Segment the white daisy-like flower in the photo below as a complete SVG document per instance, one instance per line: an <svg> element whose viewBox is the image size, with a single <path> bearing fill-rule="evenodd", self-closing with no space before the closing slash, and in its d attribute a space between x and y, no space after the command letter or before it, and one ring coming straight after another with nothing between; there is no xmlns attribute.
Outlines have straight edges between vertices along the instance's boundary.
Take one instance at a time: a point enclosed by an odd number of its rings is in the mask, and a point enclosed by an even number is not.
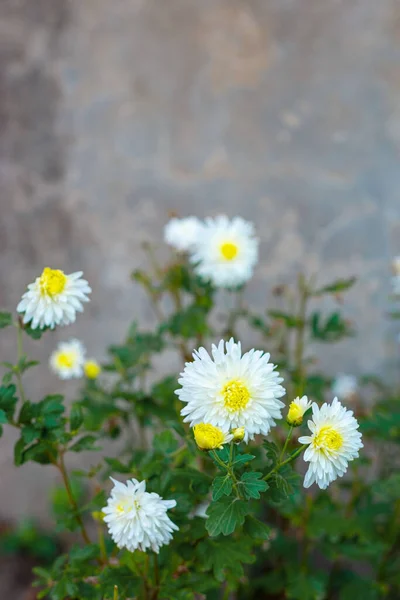
<svg viewBox="0 0 400 600"><path fill-rule="evenodd" d="M303 417L306 411L311 408L312 402L308 400L308 396L304 396L300 398L298 397L290 403L287 417L287 421L289 425L293 426L297 426L301 425L303 421Z"/></svg>
<svg viewBox="0 0 400 600"><path fill-rule="evenodd" d="M342 400L349 400L353 399L357 395L358 389L358 379L353 375L339 373L335 379L332 386L332 395Z"/></svg>
<svg viewBox="0 0 400 600"><path fill-rule="evenodd" d="M85 357L85 349L82 343L76 339L72 339L67 342L61 342L56 349L51 355L49 361L50 368L62 379L69 379L82 377Z"/></svg>
<svg viewBox="0 0 400 600"><path fill-rule="evenodd" d="M229 288L242 285L251 278L258 256L258 241L254 234L254 225L237 216L230 221L225 215L214 218L207 218L202 228L190 260L195 264L195 271L204 279L211 282L217 287Z"/></svg>
<svg viewBox="0 0 400 600"><path fill-rule="evenodd" d="M184 421L192 426L207 422L226 431L240 427L245 427L244 440L253 439L255 434L268 434L276 419L282 418L281 411L285 404L278 399L286 393L280 384L283 380L275 370L275 366L269 362L270 355L258 350L253 349L242 355L240 342L236 344L232 338L229 342L220 341L219 346L212 345L212 358L203 347L193 352L193 362L187 362L178 382L183 387L175 392L186 405L181 411Z"/></svg>
<svg viewBox="0 0 400 600"><path fill-rule="evenodd" d="M311 432L311 436L303 436L298 439L301 444L309 444L304 454L304 459L309 465L304 481L304 487L308 488L315 482L322 489L326 489L329 484L347 471L348 463L359 456L359 451L363 446L361 439L361 434L358 430L359 424L353 415L353 411L347 410L335 397L331 405L324 403L320 409L316 403L312 404L313 418L307 422Z"/></svg>
<svg viewBox="0 0 400 600"><path fill-rule="evenodd" d="M135 479L128 480L125 484L111 478L114 484L106 506L102 510L105 515L104 520L107 524L110 535L119 548L125 548L132 552L138 549L144 552L150 548L157 554L161 546L169 543L172 538L172 532L179 529L170 519L167 514L167 510L176 507L176 500L163 500L158 494L146 492L146 481L139 482Z"/></svg>
<svg viewBox="0 0 400 600"><path fill-rule="evenodd" d="M164 238L165 242L173 247L178 251L185 252L192 249L198 238L202 225L200 220L193 216L183 218L172 218L167 224L164 229Z"/></svg>
<svg viewBox="0 0 400 600"><path fill-rule="evenodd" d="M210 450L222 448L224 444L231 442L233 439L233 435L213 425L204 423L199 423L193 427L194 437L197 445L200 450Z"/></svg>
<svg viewBox="0 0 400 600"><path fill-rule="evenodd" d="M63 271L46 267L40 276L32 283L28 285L28 290L24 293L20 302L17 307L17 311L24 314L23 323L29 323L32 329L48 327L53 328L57 325L67 325L74 322L76 318L76 312L83 312L82 303L90 301L87 295L91 292L88 282L81 278L83 272L75 272L67 276Z"/></svg>

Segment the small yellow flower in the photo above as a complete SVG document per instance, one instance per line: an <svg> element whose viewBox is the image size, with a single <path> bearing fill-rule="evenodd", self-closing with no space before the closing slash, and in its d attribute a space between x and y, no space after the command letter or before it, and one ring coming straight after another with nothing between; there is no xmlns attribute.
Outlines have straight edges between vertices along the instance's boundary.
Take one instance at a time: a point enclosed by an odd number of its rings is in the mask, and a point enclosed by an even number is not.
<svg viewBox="0 0 400 600"><path fill-rule="evenodd" d="M244 427L240 427L232 430L231 433L233 436L233 442L238 443L242 442L245 436L245 429Z"/></svg>
<svg viewBox="0 0 400 600"><path fill-rule="evenodd" d="M301 425L303 421L303 417L305 413L311 406L311 401L308 400L307 396L303 396L302 398L297 398L290 403L287 418L287 423L293 427Z"/></svg>
<svg viewBox="0 0 400 600"><path fill-rule="evenodd" d="M221 429L210 424L201 423L193 427L194 436L196 443L200 450L207 450L207 451L215 449L222 448L223 444L230 442L233 436L229 434L224 433Z"/></svg>
<svg viewBox="0 0 400 600"><path fill-rule="evenodd" d="M89 379L93 379L93 380L97 378L101 372L101 368L99 364L96 360L92 359L88 360L84 363L84 372L87 378Z"/></svg>

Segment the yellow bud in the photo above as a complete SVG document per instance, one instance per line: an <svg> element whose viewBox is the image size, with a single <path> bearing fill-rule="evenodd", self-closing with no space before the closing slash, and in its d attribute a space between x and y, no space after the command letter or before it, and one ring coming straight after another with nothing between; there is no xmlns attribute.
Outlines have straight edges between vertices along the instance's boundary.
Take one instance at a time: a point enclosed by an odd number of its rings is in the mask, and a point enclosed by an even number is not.
<svg viewBox="0 0 400 600"><path fill-rule="evenodd" d="M233 436L233 442L238 443L242 442L244 438L245 434L245 429L244 427L240 427L232 430L231 433Z"/></svg>
<svg viewBox="0 0 400 600"><path fill-rule="evenodd" d="M208 451L222 447L225 441L225 436L222 430L210 424L201 423L193 427L194 437L197 445L199 449Z"/></svg>
<svg viewBox="0 0 400 600"><path fill-rule="evenodd" d="M97 361L93 359L89 360L87 360L84 365L84 370L85 374L88 379L96 379L99 375L101 372L101 368Z"/></svg>
<svg viewBox="0 0 400 600"><path fill-rule="evenodd" d="M98 522L103 522L105 514L101 511L93 511L91 514L93 519Z"/></svg>
<svg viewBox="0 0 400 600"><path fill-rule="evenodd" d="M302 424L304 411L302 409L297 403L293 401L290 405L287 417L287 423L292 426L299 426Z"/></svg>

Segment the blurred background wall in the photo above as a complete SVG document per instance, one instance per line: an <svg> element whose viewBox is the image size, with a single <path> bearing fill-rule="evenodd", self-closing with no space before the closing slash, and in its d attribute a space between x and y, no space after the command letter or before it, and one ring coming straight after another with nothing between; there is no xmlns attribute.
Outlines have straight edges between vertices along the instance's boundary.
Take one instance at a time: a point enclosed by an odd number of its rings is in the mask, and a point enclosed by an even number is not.
<svg viewBox="0 0 400 600"><path fill-rule="evenodd" d="M391 364L394 343L386 317L391 257L400 252L400 44L400 6L396 0L152 0L0 0L0 307L14 308L26 285L47 265L68 271L83 270L93 289L92 302L74 326L45 338L34 350L45 362L57 340L79 335L92 355L103 356L105 343L121 339L127 322L136 316L146 327L154 319L143 295L129 280L131 270L143 266L142 241L159 241L170 210L185 215L238 214L255 222L261 241L261 260L246 297L258 309L268 304L268 288L279 282L290 282L301 268L319 275L321 282L357 274L360 282L349 295L348 317L356 321L360 337L328 350L322 358L331 372L376 371ZM54 477L50 469L35 469L32 465L16 470L12 465L12 432L0 441L0 503L2 512L18 518L26 511L44 516L43 489ZM55 391L60 385L44 365L28 378L32 396ZM12 359L16 350L11 333L0 337L1 360Z"/></svg>

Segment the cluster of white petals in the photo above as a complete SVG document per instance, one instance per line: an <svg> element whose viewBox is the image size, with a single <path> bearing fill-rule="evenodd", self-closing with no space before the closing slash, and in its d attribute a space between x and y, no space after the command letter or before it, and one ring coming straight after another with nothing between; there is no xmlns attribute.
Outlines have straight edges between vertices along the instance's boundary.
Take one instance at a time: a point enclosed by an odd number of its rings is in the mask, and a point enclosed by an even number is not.
<svg viewBox="0 0 400 600"><path fill-rule="evenodd" d="M232 288L242 285L251 278L258 256L258 241L255 235L253 224L239 217L229 218L223 215L213 218L208 218L202 222L194 217L179 219L174 218L165 226L164 237L167 242L178 250L189 252L191 261L197 274L203 279L212 283L215 287Z"/></svg>
<svg viewBox="0 0 400 600"><path fill-rule="evenodd" d="M185 368L178 382L182 387L175 392L185 405L181 412L185 422L189 422L191 426L206 422L225 431L243 427L245 431L244 440L253 439L254 435L261 433L267 435L276 420L282 418L281 411L285 404L279 400L286 392L280 384L283 380L275 370L275 366L269 361L270 355L260 350L253 349L242 355L241 344L230 338L229 342L220 341L218 346L212 345L211 355L202 347L193 353L193 361L186 363Z"/></svg>
<svg viewBox="0 0 400 600"><path fill-rule="evenodd" d="M172 531L179 529L168 517L167 510L176 507L176 500L163 500L158 494L146 492L146 481L139 482L135 479L128 480L125 484L112 479L114 485L106 506L102 510L105 515L104 520L107 524L110 535L119 548L125 548L132 552L138 549L145 552L148 548L158 553L161 546L169 543L172 538Z"/></svg>

